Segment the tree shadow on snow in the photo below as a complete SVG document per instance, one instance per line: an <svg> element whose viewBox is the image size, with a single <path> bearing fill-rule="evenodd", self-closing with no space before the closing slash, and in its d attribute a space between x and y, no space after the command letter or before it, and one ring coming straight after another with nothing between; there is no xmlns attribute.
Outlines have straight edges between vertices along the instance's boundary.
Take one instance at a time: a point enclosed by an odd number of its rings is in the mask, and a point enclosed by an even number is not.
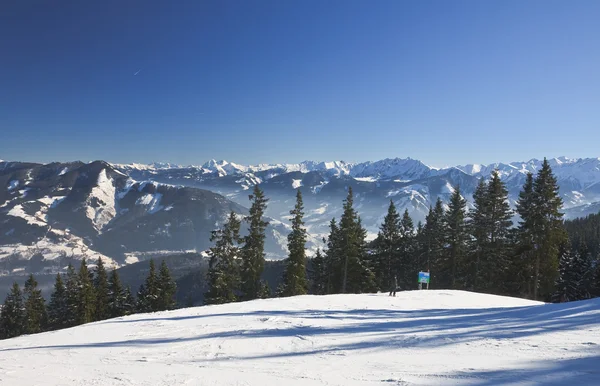
<svg viewBox="0 0 600 386"><path fill-rule="evenodd" d="M354 350L385 350L418 347L435 347L466 343L486 339L494 341L499 345L514 339L521 339L555 331L581 331L581 344L586 346L585 328L591 326L597 326L600 322L600 299L589 301L521 307L485 309L443 309L421 310L363 309L325 311L321 310L261 311L182 316L170 316L142 319L118 319L98 323L98 325L117 323L169 321L222 317L248 318L265 322L274 321L265 328L253 328L214 332L181 338L134 339L121 341L7 348L0 351L14 351L48 349L74 349L148 346L226 338L235 339L286 337L305 340L320 337L321 348L262 354L257 356L237 357L220 357L198 361L205 362L228 360L254 360L268 358L295 357L318 354L344 355ZM585 358L550 362L539 369L540 374L561 376L575 368L584 376L597 367L597 355L594 360ZM484 386L504 383L488 383L494 381L508 381L515 372L506 370L470 374L473 384ZM360 342L336 343L336 337L361 333ZM309 324L319 319L328 319L332 325L326 326ZM537 370L522 370L523 376L532 377ZM278 318L285 318L286 324L278 323ZM592 373L599 385L598 373ZM564 379L555 385L564 384ZM592 347L599 354L597 346ZM479 378L485 379L477 384Z"/></svg>

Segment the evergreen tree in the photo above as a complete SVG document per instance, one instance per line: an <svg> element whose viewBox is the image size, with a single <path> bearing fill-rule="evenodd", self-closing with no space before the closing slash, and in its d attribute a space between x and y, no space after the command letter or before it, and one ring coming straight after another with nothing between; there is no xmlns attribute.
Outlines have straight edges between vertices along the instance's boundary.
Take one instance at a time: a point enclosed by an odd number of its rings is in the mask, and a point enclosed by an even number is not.
<svg viewBox="0 0 600 386"><path fill-rule="evenodd" d="M26 318L22 294L18 284L14 283L9 294L7 296L0 312L0 338L5 339L15 337L21 335L26 332L25 325Z"/></svg>
<svg viewBox="0 0 600 386"><path fill-rule="evenodd" d="M443 222L444 228L443 228L445 244L445 249L438 264L438 278L440 286L453 289L464 288L464 284L465 276L462 270L466 255L468 236L466 221L466 201L462 196L460 192L460 187L456 186L451 196L448 210L445 214L445 218Z"/></svg>
<svg viewBox="0 0 600 386"><path fill-rule="evenodd" d="M469 275L469 279L468 286L475 291L481 290L485 284L484 273L486 268L482 260L486 258L486 253L489 248L489 234L487 230L489 229L488 185L482 177L473 195L474 207L469 220L470 233L472 237L470 248L470 260L465 267Z"/></svg>
<svg viewBox="0 0 600 386"><path fill-rule="evenodd" d="M311 281L311 293L317 295L322 295L326 294L327 284L327 275L325 262L325 258L322 254L320 249L317 249L315 256L312 260Z"/></svg>
<svg viewBox="0 0 600 386"><path fill-rule="evenodd" d="M157 309L161 311L164 310L170 310L175 308L175 304L176 284L172 278L166 262L162 260L158 278L158 290Z"/></svg>
<svg viewBox="0 0 600 386"><path fill-rule="evenodd" d="M48 314L48 325L51 330L55 330L65 328L70 325L70 311L68 307L68 294L60 274L57 274L53 292L49 303L47 312Z"/></svg>
<svg viewBox="0 0 600 386"><path fill-rule="evenodd" d="M400 232L400 217L392 200L390 200L387 213L381 226L377 237L374 242L375 249L374 253L375 259L374 268L374 272L377 284L379 290L386 291L395 285L395 278L399 273L400 266L399 262L400 244L401 237Z"/></svg>
<svg viewBox="0 0 600 386"><path fill-rule="evenodd" d="M329 229L330 227L330 232L326 242L327 247L324 258L325 286L325 293L328 294L337 293L341 292L341 287L343 271L343 263L341 247L341 239L340 230L334 217L330 222Z"/></svg>
<svg viewBox="0 0 600 386"><path fill-rule="evenodd" d="M416 243L414 224L412 219L409 214L408 210L405 209L400 224L400 248L399 252L400 264L400 270L401 274L398 279L399 279L401 288L406 289L414 288L415 279L420 269L419 265L415 260L415 255L418 251Z"/></svg>
<svg viewBox="0 0 600 386"><path fill-rule="evenodd" d="M45 330L48 322L45 301L40 291L37 287L39 285L31 273L24 287L25 303L25 332L28 334L33 334L41 332Z"/></svg>
<svg viewBox="0 0 600 386"><path fill-rule="evenodd" d="M91 276L87 266L85 258L83 258L81 264L77 280L78 288L77 311L77 324L84 324L94 321L96 304L94 289Z"/></svg>
<svg viewBox="0 0 600 386"><path fill-rule="evenodd" d="M95 320L103 320L111 317L111 313L109 307L109 289L108 276L101 258L98 258L93 285L94 283L95 301Z"/></svg>
<svg viewBox="0 0 600 386"><path fill-rule="evenodd" d="M212 232L210 242L216 242L214 246L210 248L209 255L209 269L207 275L208 286L209 290L204 297L204 304L219 304L233 302L237 300L236 293L239 283L239 267L236 260L240 254L240 249L238 245L241 241L239 233L241 224L236 214L232 211L222 229L217 230Z"/></svg>
<svg viewBox="0 0 600 386"><path fill-rule="evenodd" d="M344 211L340 220L339 235L340 249L342 253L343 259L342 284L341 289L341 293L356 293L372 291L376 288L375 279L366 259L366 232L362 226L360 219L353 206L353 195L352 188L349 187L347 197L344 202Z"/></svg>
<svg viewBox="0 0 600 386"><path fill-rule="evenodd" d="M429 210L421 236L426 260L425 266L427 271L431 273L431 285L435 288L443 288L442 286L444 281L443 277L443 273L438 271L438 269L443 269L443 265L442 256L445 243L444 237L445 221L445 212L440 198L438 198L434 207Z"/></svg>
<svg viewBox="0 0 600 386"><path fill-rule="evenodd" d="M265 237L265 231L268 224L263 218L268 200L258 186L254 186L253 194L248 197L252 202L250 209L250 214L245 219L249 224L249 230L248 234L244 239L244 244L241 251L241 270L240 274L242 298L244 300L250 300L258 298L264 294L264 286L261 280L261 276L264 269L265 255L264 251Z"/></svg>
<svg viewBox="0 0 600 386"><path fill-rule="evenodd" d="M528 173L523 187L519 194L519 198L516 206L516 210L521 219L518 224L516 259L513 260L512 267L513 272L521 271L524 282L517 289L517 294L526 294L530 298L534 297L534 283L534 263L535 259L534 252L534 236L535 224L534 219L535 203L534 182L533 173ZM535 291L537 297L537 288Z"/></svg>
<svg viewBox="0 0 600 386"><path fill-rule="evenodd" d="M123 316L127 314L126 297L126 293L122 286L117 270L113 269L111 272L109 281L108 286L108 309L109 317L113 318Z"/></svg>
<svg viewBox="0 0 600 386"><path fill-rule="evenodd" d="M132 294L131 289L129 286L125 289L125 302L123 306L124 311L124 315L129 315L134 313L136 309L136 301Z"/></svg>
<svg viewBox="0 0 600 386"><path fill-rule="evenodd" d="M558 274L558 248L561 243L565 242L566 234L562 225L562 214L560 210L562 206L562 199L560 198L557 181L548 162L545 158L533 184L533 217L534 265L534 299L548 296L551 292Z"/></svg>
<svg viewBox="0 0 600 386"><path fill-rule="evenodd" d="M159 310L158 306L159 292L158 278L156 272L155 264L153 259L150 259L149 266L149 272L144 283L140 287L137 298L137 310L140 312L155 312Z"/></svg>
<svg viewBox="0 0 600 386"><path fill-rule="evenodd" d="M73 266L70 262L67 268L65 288L66 290L66 306L67 310L64 327L71 327L80 324L79 319L80 289L78 276Z"/></svg>
<svg viewBox="0 0 600 386"><path fill-rule="evenodd" d="M474 208L469 225L471 229L472 241L472 250L471 255L475 258L468 265L468 272L471 277L469 285L472 289L495 293L505 293L509 290L505 284L509 271L511 247L510 232L512 212L508 202L508 192L496 169L492 174L488 185L481 180L474 194Z"/></svg>
<svg viewBox="0 0 600 386"><path fill-rule="evenodd" d="M283 275L281 296L292 296L307 294L308 285L306 277L306 253L305 246L307 238L307 232L304 226L303 215L304 217L304 209L302 196L299 188L296 195L296 204L293 210L290 211L291 216L292 230L288 237L288 246L289 254L286 263L286 267Z"/></svg>
<svg viewBox="0 0 600 386"><path fill-rule="evenodd" d="M578 277L572 268L574 257L571 250L567 247L566 243L561 246L559 253L559 276L556 282L556 290L552 297L552 302L566 302L576 300L578 296Z"/></svg>

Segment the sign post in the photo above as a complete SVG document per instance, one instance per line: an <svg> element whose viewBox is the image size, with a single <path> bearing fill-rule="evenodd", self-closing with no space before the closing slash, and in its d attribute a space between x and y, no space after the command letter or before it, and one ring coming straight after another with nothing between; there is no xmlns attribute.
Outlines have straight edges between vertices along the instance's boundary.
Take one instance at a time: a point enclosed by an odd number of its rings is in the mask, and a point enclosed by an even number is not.
<svg viewBox="0 0 600 386"><path fill-rule="evenodd" d="M430 275L430 273L428 272L419 272L418 277L419 289L422 289L422 284L425 283L426 283L427 287L425 288L429 289Z"/></svg>

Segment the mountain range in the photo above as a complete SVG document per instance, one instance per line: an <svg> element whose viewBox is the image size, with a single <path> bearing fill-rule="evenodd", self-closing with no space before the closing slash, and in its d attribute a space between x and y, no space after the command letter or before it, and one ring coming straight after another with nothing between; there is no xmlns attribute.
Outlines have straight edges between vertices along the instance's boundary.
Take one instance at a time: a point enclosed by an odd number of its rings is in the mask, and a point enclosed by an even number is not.
<svg viewBox="0 0 600 386"><path fill-rule="evenodd" d="M496 168L508 187L510 204L514 206L528 172L536 173L542 160L485 165L473 164L444 168L432 168L417 160L396 158L362 163L305 161L297 164L264 164L251 166L212 160L200 166L183 166L165 163L143 164L113 164L102 161L40 164L20 162L0 162L0 274L5 276L34 272L51 273L64 270L68 262L82 258L95 259L101 255L110 266L122 266L152 257L188 251L205 251L210 245L210 232L220 225L230 210L245 216L250 202L248 196L253 186L258 184L269 199L267 214L270 225L267 232L267 259L285 258L289 219L296 189L301 189L304 198L306 226L310 235L308 248L315 251L328 231L329 220L341 217L343 201L350 185L353 189L355 205L371 238L375 236L391 199L403 211L407 209L415 221L423 221L428 210L438 197L446 202L457 185L469 203L480 178L487 178ZM600 211L600 158L560 158L549 159L559 184L567 219Z"/></svg>

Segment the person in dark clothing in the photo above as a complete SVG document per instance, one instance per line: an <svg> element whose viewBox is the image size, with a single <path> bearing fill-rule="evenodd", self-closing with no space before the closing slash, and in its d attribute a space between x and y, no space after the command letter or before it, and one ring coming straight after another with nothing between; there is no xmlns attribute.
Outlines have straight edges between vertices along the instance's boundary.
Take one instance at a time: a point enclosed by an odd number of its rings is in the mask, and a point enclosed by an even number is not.
<svg viewBox="0 0 600 386"><path fill-rule="evenodd" d="M389 296L396 296L397 287L398 287L397 281L397 277L395 275L392 283L391 281L391 286Z"/></svg>

